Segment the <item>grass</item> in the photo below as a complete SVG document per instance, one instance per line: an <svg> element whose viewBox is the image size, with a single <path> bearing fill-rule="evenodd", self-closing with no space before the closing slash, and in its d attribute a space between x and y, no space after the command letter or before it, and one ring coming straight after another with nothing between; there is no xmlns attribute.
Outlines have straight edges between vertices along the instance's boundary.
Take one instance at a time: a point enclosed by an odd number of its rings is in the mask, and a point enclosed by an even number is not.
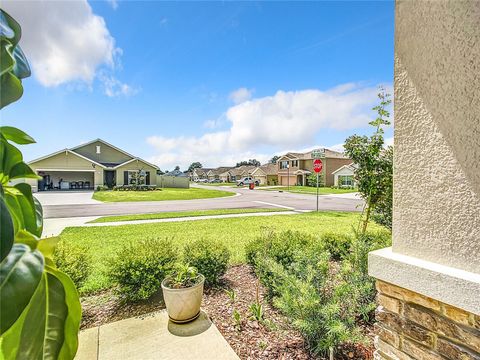
<svg viewBox="0 0 480 360"><path fill-rule="evenodd" d="M93 199L105 202L123 202L146 201L184 200L197 199L224 197L235 195L233 192L206 189L192 188L187 189L183 188L165 188L161 190L151 191L98 191L93 194Z"/></svg>
<svg viewBox="0 0 480 360"><path fill-rule="evenodd" d="M187 217L197 217L213 215L238 214L248 213L269 212L278 212L287 211L286 209L272 208L255 208L251 209L226 209L204 210L192 211L170 212L131 215L109 216L101 217L88 223L101 223L121 221L147 220L156 219L178 218Z"/></svg>
<svg viewBox="0 0 480 360"><path fill-rule="evenodd" d="M108 288L112 285L105 273L110 257L125 243L131 241L135 242L143 238L171 238L180 247L199 238L219 240L228 246L232 253L231 264L237 264L245 262L245 245L253 239L266 231L298 230L317 235L328 232L350 232L358 223L359 213L335 212L315 212L302 214L261 217L249 217L214 219L210 219L188 222L177 222L138 224L104 227L70 227L65 229L59 237L67 243L81 243L85 245L92 257L92 273L81 290L83 294ZM381 228L374 224L370 224L372 229Z"/></svg>
<svg viewBox="0 0 480 360"><path fill-rule="evenodd" d="M286 187L279 187L268 189L262 189L268 191L282 191L294 193L309 194L316 194L316 187L302 186L290 186L289 188L285 186ZM357 192L357 189L342 189L326 187L319 187L319 195L336 194L341 194Z"/></svg>

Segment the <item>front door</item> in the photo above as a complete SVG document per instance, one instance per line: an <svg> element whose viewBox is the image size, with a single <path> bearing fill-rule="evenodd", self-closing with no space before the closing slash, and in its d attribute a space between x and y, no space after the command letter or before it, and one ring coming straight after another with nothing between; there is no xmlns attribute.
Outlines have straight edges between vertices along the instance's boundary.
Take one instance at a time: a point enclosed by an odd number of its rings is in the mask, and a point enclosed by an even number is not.
<svg viewBox="0 0 480 360"><path fill-rule="evenodd" d="M108 188L113 188L111 187L115 186L115 171L111 170L105 170L104 174L105 184Z"/></svg>

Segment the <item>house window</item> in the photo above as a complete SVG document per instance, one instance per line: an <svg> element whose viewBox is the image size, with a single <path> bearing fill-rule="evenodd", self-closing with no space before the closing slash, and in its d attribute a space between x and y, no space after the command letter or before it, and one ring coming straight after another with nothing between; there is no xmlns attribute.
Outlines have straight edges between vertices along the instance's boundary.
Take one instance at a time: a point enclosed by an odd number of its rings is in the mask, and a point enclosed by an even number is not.
<svg viewBox="0 0 480 360"><path fill-rule="evenodd" d="M280 164L280 168L281 170L289 168L288 167L288 161L281 161Z"/></svg>
<svg viewBox="0 0 480 360"><path fill-rule="evenodd" d="M96 154L100 154L101 152L101 147L102 146L98 145L96 147Z"/></svg>
<svg viewBox="0 0 480 360"><path fill-rule="evenodd" d="M292 167L298 167L298 160L292 160Z"/></svg>
<svg viewBox="0 0 480 360"><path fill-rule="evenodd" d="M339 186L346 186L353 187L354 183L353 176L349 175L339 175Z"/></svg>
<svg viewBox="0 0 480 360"><path fill-rule="evenodd" d="M131 185L145 185L146 183L146 176L144 171L128 171L128 184Z"/></svg>

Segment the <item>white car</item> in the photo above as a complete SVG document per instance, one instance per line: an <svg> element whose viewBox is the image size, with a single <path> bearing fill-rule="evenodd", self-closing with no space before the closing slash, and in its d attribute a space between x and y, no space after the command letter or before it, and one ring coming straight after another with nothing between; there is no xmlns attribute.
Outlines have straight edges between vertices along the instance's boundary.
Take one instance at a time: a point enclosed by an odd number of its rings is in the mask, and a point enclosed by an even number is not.
<svg viewBox="0 0 480 360"><path fill-rule="evenodd" d="M236 184L238 186L251 185L249 184L253 183L256 185L254 186L259 186L260 184L259 180L255 180L254 178L250 177L245 177L240 180L237 181Z"/></svg>
<svg viewBox="0 0 480 360"><path fill-rule="evenodd" d="M208 183L208 179L196 179L195 182L200 183Z"/></svg>

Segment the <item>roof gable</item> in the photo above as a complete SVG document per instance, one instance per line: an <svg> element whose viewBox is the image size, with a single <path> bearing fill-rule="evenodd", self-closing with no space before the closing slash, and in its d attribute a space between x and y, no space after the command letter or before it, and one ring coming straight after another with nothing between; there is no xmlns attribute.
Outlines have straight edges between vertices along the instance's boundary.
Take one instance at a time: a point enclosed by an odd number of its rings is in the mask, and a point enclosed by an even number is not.
<svg viewBox="0 0 480 360"><path fill-rule="evenodd" d="M88 158L96 161L105 165L105 166L112 167L130 160L136 157L110 144L105 141L100 139L97 139L92 141L69 149Z"/></svg>

